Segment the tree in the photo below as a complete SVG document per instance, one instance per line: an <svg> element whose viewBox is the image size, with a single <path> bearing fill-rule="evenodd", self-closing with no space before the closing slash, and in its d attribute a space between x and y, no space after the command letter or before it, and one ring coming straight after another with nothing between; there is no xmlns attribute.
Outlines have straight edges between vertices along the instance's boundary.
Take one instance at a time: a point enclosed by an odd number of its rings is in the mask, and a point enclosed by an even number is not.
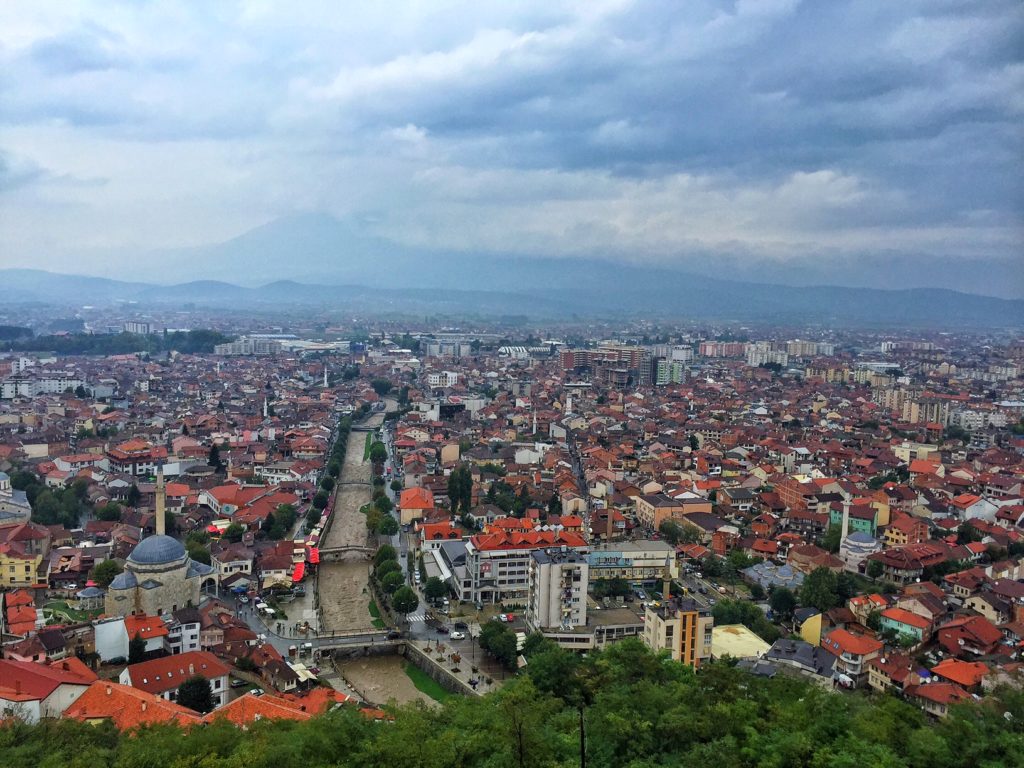
<svg viewBox="0 0 1024 768"><path fill-rule="evenodd" d="M884 567L881 561L872 559L869 559L867 563L866 572L867 576L873 579L877 579L881 577L884 571Z"/></svg>
<svg viewBox="0 0 1024 768"><path fill-rule="evenodd" d="M327 475L335 479L339 476L341 468L340 462L336 460L331 460L328 464L326 469Z"/></svg>
<svg viewBox="0 0 1024 768"><path fill-rule="evenodd" d="M221 472L224 467L220 457L220 450L218 445L215 442L210 449L208 457L208 466L214 467L216 472Z"/></svg>
<svg viewBox="0 0 1024 768"><path fill-rule="evenodd" d="M791 616L797 605L797 600L795 594L789 589L785 587L775 587L769 596L769 604L773 612L776 616L783 617Z"/></svg>
<svg viewBox="0 0 1024 768"><path fill-rule="evenodd" d="M405 582L405 578L400 570L387 573L380 581L381 588L389 594L394 593Z"/></svg>
<svg viewBox="0 0 1024 768"><path fill-rule="evenodd" d="M240 542L245 532L244 526L236 522L232 522L224 531L222 535L222 539L229 542Z"/></svg>
<svg viewBox="0 0 1024 768"><path fill-rule="evenodd" d="M187 679L178 687L176 700L178 704L204 714L213 710L215 705L211 686L208 680L200 675L196 675Z"/></svg>
<svg viewBox="0 0 1024 768"><path fill-rule="evenodd" d="M145 660L146 648L146 642L138 633L130 639L128 646L128 664L135 664Z"/></svg>
<svg viewBox="0 0 1024 768"><path fill-rule="evenodd" d="M747 600L721 599L712 608L715 625L742 624L767 642L772 643L780 636L780 632L772 623L768 621L761 609Z"/></svg>
<svg viewBox="0 0 1024 768"><path fill-rule="evenodd" d="M186 542L186 549L189 556L192 560L203 563L207 565L211 565L211 557L209 549L204 545L193 542Z"/></svg>
<svg viewBox="0 0 1024 768"><path fill-rule="evenodd" d="M438 577L432 576L426 580L423 589L425 597L430 600L437 600L445 597L448 593L447 585Z"/></svg>
<svg viewBox="0 0 1024 768"><path fill-rule="evenodd" d="M390 381L383 379L373 379L371 382L371 386L376 394L381 397L383 397L389 393L392 389L393 385Z"/></svg>
<svg viewBox="0 0 1024 768"><path fill-rule="evenodd" d="M515 669L517 654L517 641L515 636L505 624L492 620L482 626L479 640L480 646L508 669Z"/></svg>
<svg viewBox="0 0 1024 768"><path fill-rule="evenodd" d="M323 490L319 490L314 496L312 503L313 507L318 510L323 510L326 506L329 499L329 493Z"/></svg>
<svg viewBox="0 0 1024 768"><path fill-rule="evenodd" d="M290 504L281 504L275 509L273 514L276 523L284 530L286 535L292 529L295 523L297 515L296 508Z"/></svg>
<svg viewBox="0 0 1024 768"><path fill-rule="evenodd" d="M100 587L106 589L117 575L123 571L123 567L115 560L109 559L96 564L92 570L91 577Z"/></svg>
<svg viewBox="0 0 1024 768"><path fill-rule="evenodd" d="M820 611L825 612L836 606L839 601L837 590L837 578L835 573L824 567L819 567L813 571L806 577L800 590L800 601L802 605L816 608Z"/></svg>
<svg viewBox="0 0 1024 768"><path fill-rule="evenodd" d="M334 489L335 482L333 478L329 475L325 475L320 482L320 487L329 492Z"/></svg>
<svg viewBox="0 0 1024 768"><path fill-rule="evenodd" d="M464 514L470 511L472 495L472 475L467 465L461 464L450 472L447 484L447 491L451 506L452 515ZM492 483L492 489L496 483Z"/></svg>
<svg viewBox="0 0 1024 768"><path fill-rule="evenodd" d="M841 536L842 530L840 525L830 525L822 541L822 548L834 554L839 551L841 544Z"/></svg>
<svg viewBox="0 0 1024 768"><path fill-rule="evenodd" d="M392 606L396 612L405 615L409 614L416 610L419 605L419 599L415 592L408 586L401 586L395 591L392 602Z"/></svg>
<svg viewBox="0 0 1024 768"><path fill-rule="evenodd" d="M700 449L700 444L699 437L695 434L691 434L688 439L689 445L692 451L696 451Z"/></svg>
<svg viewBox="0 0 1024 768"><path fill-rule="evenodd" d="M387 449L382 442L377 441L371 444L369 452L369 459L372 464L382 464L387 458L388 454Z"/></svg>
<svg viewBox="0 0 1024 768"><path fill-rule="evenodd" d="M120 522L122 514L122 507L116 502L109 502L101 507L97 508L94 514L97 520L108 521Z"/></svg>
<svg viewBox="0 0 1024 768"><path fill-rule="evenodd" d="M401 565L395 560L385 560L375 567L374 574L378 580L382 580L388 574L396 572L401 572Z"/></svg>
<svg viewBox="0 0 1024 768"><path fill-rule="evenodd" d="M402 482L396 479L391 481L390 488L393 492L397 493L402 490Z"/></svg>
<svg viewBox="0 0 1024 768"><path fill-rule="evenodd" d="M131 507L137 507L141 499L141 493L137 485L133 482L128 491L126 497L127 504Z"/></svg>
<svg viewBox="0 0 1024 768"><path fill-rule="evenodd" d="M397 561L397 554L395 549L391 545L383 544L376 551L373 561L375 566L379 565L386 560L393 560Z"/></svg>
<svg viewBox="0 0 1024 768"><path fill-rule="evenodd" d="M376 529L376 533L379 535L388 537L396 535L399 531L399 525L397 520L391 515L383 515Z"/></svg>

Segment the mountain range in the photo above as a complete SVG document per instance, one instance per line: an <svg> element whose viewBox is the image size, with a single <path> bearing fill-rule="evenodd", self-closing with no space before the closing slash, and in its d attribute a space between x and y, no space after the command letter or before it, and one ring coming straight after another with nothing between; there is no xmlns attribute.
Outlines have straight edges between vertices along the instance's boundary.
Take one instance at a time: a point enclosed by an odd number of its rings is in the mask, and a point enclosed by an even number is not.
<svg viewBox="0 0 1024 768"><path fill-rule="evenodd" d="M940 289L887 290L830 286L795 287L722 280L668 270L621 266L604 263L566 265L550 261L510 260L503 269L509 279L492 281L490 290L462 287L480 280L467 280L449 264L442 267L450 281L460 286L390 287L386 278L376 285L276 280L253 288L214 279L165 285L19 269L0 270L5 304L38 303L66 306L105 305L121 302L166 306L264 311L286 308L336 308L355 312L399 315L524 316L539 319L641 317L652 319L677 319L794 322L812 322L835 326L942 327L1019 327L1024 325L1024 300L1001 299ZM402 266L377 259L373 268L388 275Z"/></svg>
<svg viewBox="0 0 1024 768"><path fill-rule="evenodd" d="M908 286L901 290L830 285L793 285L791 279L770 279L775 272L767 268L750 280L738 265L723 271L720 261L708 260L702 273L664 267L591 259L566 259L442 252L397 243L373 233L367 225L322 214L304 214L274 220L226 241L203 246L138 253L112 253L104 260L106 277L61 274L29 269L0 270L5 303L38 302L75 306L130 302L223 309L313 307L391 314L508 315L542 318L635 316L648 318L796 322L817 322L838 326L1018 327L1024 324L1024 299L992 297L934 287L917 287L908 279L894 284ZM814 275L815 264L807 262L801 282ZM145 281L116 279L145 273ZM144 270L146 264L158 264L160 268Z"/></svg>

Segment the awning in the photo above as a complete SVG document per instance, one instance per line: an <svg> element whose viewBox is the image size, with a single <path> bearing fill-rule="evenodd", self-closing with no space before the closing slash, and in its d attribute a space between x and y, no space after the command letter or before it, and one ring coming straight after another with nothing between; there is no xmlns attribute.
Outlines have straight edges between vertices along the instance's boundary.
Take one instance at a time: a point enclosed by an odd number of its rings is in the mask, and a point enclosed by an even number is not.
<svg viewBox="0 0 1024 768"><path fill-rule="evenodd" d="M304 578L305 566L305 562L301 562L296 564L292 575L292 579L293 583L298 583Z"/></svg>
<svg viewBox="0 0 1024 768"><path fill-rule="evenodd" d="M308 561L312 564L318 564L320 561L319 548L315 547L310 547Z"/></svg>
<svg viewBox="0 0 1024 768"><path fill-rule="evenodd" d="M212 534L216 534L220 533L220 529L215 525L210 524L206 529L208 533Z"/></svg>

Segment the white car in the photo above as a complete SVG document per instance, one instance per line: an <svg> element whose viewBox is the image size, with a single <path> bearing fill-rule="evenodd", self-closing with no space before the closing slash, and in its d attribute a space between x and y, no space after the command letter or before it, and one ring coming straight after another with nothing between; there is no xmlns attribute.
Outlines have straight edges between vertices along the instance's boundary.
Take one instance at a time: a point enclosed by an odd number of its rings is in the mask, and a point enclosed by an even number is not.
<svg viewBox="0 0 1024 768"><path fill-rule="evenodd" d="M508 616L505 614L500 614L498 618L500 622L505 623L509 622Z"/></svg>
<svg viewBox="0 0 1024 768"><path fill-rule="evenodd" d="M464 640L466 636L465 633L457 631L452 631L449 636L451 640Z"/></svg>

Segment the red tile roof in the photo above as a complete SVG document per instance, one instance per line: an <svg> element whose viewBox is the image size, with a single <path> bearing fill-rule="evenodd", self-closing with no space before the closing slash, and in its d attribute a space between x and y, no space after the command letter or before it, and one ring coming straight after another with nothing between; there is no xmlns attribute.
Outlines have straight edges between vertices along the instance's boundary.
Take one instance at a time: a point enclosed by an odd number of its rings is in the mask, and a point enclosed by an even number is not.
<svg viewBox="0 0 1024 768"><path fill-rule="evenodd" d="M201 717L191 710L172 702L167 701L154 694L135 688L108 681L95 681L78 700L64 711L64 717L84 722L108 720L121 730L125 730L148 724L169 723L186 726L201 723Z"/></svg>
<svg viewBox="0 0 1024 768"><path fill-rule="evenodd" d="M177 655L159 658L131 665L127 669L132 686L156 694L174 690L189 678L198 675L209 680L229 674L230 668L211 653L204 651L192 651Z"/></svg>

